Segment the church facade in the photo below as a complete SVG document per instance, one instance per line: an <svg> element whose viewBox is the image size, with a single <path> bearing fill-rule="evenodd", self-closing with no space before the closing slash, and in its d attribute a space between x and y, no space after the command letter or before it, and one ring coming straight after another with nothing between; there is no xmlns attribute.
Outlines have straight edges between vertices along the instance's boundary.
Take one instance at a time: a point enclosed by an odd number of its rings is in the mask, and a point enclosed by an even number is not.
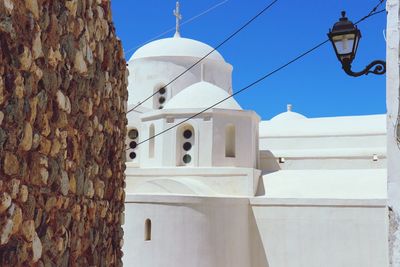
<svg viewBox="0 0 400 267"><path fill-rule="evenodd" d="M214 49L201 42L181 37L178 29L174 37L154 41L138 49L129 61L129 108L135 108L128 115L125 221L124 230L124 262L125 266L158 267L196 266L203 267L338 267L380 267L388 265L388 238L386 172L386 115L323 118L308 118L295 112L289 104L287 110L268 121L261 121L256 112L242 109L232 96L232 67L216 50L195 66L190 67ZM149 100L138 106L139 103L150 96Z"/></svg>

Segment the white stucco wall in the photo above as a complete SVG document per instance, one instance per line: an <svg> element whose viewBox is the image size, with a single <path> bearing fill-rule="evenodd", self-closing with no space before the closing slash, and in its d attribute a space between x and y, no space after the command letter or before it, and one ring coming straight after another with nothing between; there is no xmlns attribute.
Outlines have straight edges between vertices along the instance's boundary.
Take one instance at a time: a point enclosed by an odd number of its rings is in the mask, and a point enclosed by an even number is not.
<svg viewBox="0 0 400 267"><path fill-rule="evenodd" d="M211 197L139 195L126 194L126 216L124 228L124 254L123 261L125 266L151 267L155 266L170 267L182 266L193 267L356 267L380 267L387 266L388 260L387 217L386 200L291 199L245 198L217 198ZM144 241L145 219L152 219L151 241Z"/></svg>
<svg viewBox="0 0 400 267"><path fill-rule="evenodd" d="M259 193L264 192L265 196L269 198L289 198L293 199L314 198L324 199L328 198L335 199L387 199L387 184L386 169L353 169L339 170L283 170L263 175L262 180L263 191L260 182L259 189Z"/></svg>
<svg viewBox="0 0 400 267"><path fill-rule="evenodd" d="M266 155L262 154L261 159L261 169L266 172L281 170L315 170L313 169L326 170L339 169L343 170L360 169L382 169L386 170L386 155L382 156L378 153L378 160L373 160L373 153L360 157L358 154L356 157L352 157L340 155L334 156L329 156L323 155L323 157L316 156L302 155L298 157L293 157L293 155L287 157L283 156L285 161L284 163L279 163L278 160L279 156L275 156L274 154L268 154ZM280 155L282 154L275 154Z"/></svg>
<svg viewBox="0 0 400 267"><path fill-rule="evenodd" d="M382 169L386 168L386 115L369 115L365 116L336 117L301 119L272 121L262 121L260 124L260 135L261 167L262 171L308 169ZM278 158L284 158L284 162L278 163Z"/></svg>
<svg viewBox="0 0 400 267"><path fill-rule="evenodd" d="M259 155L257 147L257 137L259 118L254 112L246 111L234 111L222 110L219 112L213 114L213 141L211 153L212 163L213 166L230 166L252 168L257 168L257 164ZM225 127L228 125L234 125L235 129L235 151L236 149L235 157L226 157L225 152Z"/></svg>
<svg viewBox="0 0 400 267"><path fill-rule="evenodd" d="M181 144L179 140L184 138L179 133L182 126L191 126L193 129L193 140L190 152L192 159L190 166L211 166L211 155L212 135L208 133L212 133L212 120L204 120L204 117L199 116L177 127L175 127L154 138L155 149L154 158L149 158L149 147L152 142L144 142L139 148L141 156L140 161L140 167L148 168L161 167L177 167L181 159L180 151L181 147L177 143ZM151 125L153 124L155 128L155 135L169 128L182 122L197 111L191 111L187 114L174 114L170 113L166 110L159 110L149 113L143 120L141 127L141 136L140 141L147 140L150 136L149 130Z"/></svg>
<svg viewBox="0 0 400 267"><path fill-rule="evenodd" d="M259 170L251 168L243 168L231 167L225 168L221 167L215 168L211 167L207 168L190 167L176 168L131 168L132 163L127 163L127 168L125 172L126 176L126 194L174 194L200 196L225 196L229 197L236 196L254 196L258 185L260 174Z"/></svg>
<svg viewBox="0 0 400 267"><path fill-rule="evenodd" d="M400 5L398 0L387 0L387 7L388 14L387 21L387 111L388 121L387 119L388 135L387 145L388 151L388 183L389 205L392 209L390 221L390 250L391 266L396 267L400 267L400 179L400 150L396 140L396 131L398 119L399 109L399 56L399 27L400 29L399 19Z"/></svg>
<svg viewBox="0 0 400 267"><path fill-rule="evenodd" d="M249 210L248 199L183 197L173 196L131 196L127 194L125 206L124 245L124 253L123 262L125 266L156 267L175 267L179 266L196 267L244 267L251 266L248 214ZM152 225L152 237L150 241L144 241L144 223L147 218L151 219Z"/></svg>
<svg viewBox="0 0 400 267"><path fill-rule="evenodd" d="M139 146L138 151L140 155L140 167L148 168L161 167L175 167L180 165L181 157L180 152L182 145L185 141L180 130L182 127L189 126L193 127L193 138L192 147L187 153L191 155L193 161L187 166L206 167L233 167L256 168L258 160L257 138L259 118L254 111L250 111L219 109L211 109L187 121L188 118L200 112L201 109L167 109L153 111L142 115L142 120L140 128L140 142L147 140L150 136L149 131L150 127L153 123L155 130L155 135L167 129L171 129L156 137L150 142L145 142ZM235 158L225 157L225 127L232 123L235 127L235 141L236 153ZM149 157L149 147L152 141L155 145L155 151L153 159ZM179 127L172 127L177 124Z"/></svg>
<svg viewBox="0 0 400 267"><path fill-rule="evenodd" d="M251 266L287 267L383 267L388 265L387 217L386 200L362 200L308 199L274 199L256 198L250 200L254 216L264 248L267 265L263 264L264 258L259 258L261 262Z"/></svg>

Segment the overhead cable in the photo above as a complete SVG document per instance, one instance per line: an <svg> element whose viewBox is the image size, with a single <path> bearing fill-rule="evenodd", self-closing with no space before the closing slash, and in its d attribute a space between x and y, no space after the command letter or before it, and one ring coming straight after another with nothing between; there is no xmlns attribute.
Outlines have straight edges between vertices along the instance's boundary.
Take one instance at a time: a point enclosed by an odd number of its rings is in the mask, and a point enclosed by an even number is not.
<svg viewBox="0 0 400 267"><path fill-rule="evenodd" d="M288 62L284 64L254 81L234 93L210 106L192 115L186 119L150 137L142 141L137 144L138 146L148 141L169 131L174 128L175 128L205 112L211 109L225 101L246 90L261 82L269 77L273 75L304 57L316 50L328 42L329 42L329 39L324 40L326 41L321 42L313 47L302 53ZM371 12L367 15L356 22L355 24L359 23L370 17L383 12L382 9L381 11Z"/></svg>
<svg viewBox="0 0 400 267"><path fill-rule="evenodd" d="M229 36L213 49L208 53L197 61L187 69L173 79L162 88L164 88L171 84L189 71L215 51L226 43L240 32L270 8L279 0L275 0L273 1L254 16L242 26ZM149 96L145 99L134 106L134 107L127 111L127 113L129 113L133 111L138 107L150 99L158 93L162 89L160 88L160 89L155 91L152 95Z"/></svg>
<svg viewBox="0 0 400 267"><path fill-rule="evenodd" d="M323 45L329 41L330 40L325 40L317 45L296 57L287 63L277 68L256 80L251 83L225 98L208 107L180 122L144 140L138 143L138 145L139 145L148 141L174 128L188 121L209 110L225 101L246 90L250 88L276 73L302 58Z"/></svg>

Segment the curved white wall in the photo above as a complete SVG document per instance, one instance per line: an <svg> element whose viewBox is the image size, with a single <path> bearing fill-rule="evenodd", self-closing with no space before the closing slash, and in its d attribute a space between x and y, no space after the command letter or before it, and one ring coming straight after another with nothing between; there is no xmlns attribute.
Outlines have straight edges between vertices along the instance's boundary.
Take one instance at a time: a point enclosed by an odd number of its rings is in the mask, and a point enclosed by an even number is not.
<svg viewBox="0 0 400 267"><path fill-rule="evenodd" d="M129 95L128 104L135 104L142 101L154 93L155 88L161 85L166 85L198 61L198 58L182 57L161 57L157 58L153 58L139 59L128 62L129 75L128 80L128 87ZM213 84L225 90L230 93L232 92L232 67L230 64L212 60L205 59L183 75L167 87L167 101L181 91L191 85L201 81L205 81ZM153 108L153 101L150 100L143 103L144 107Z"/></svg>

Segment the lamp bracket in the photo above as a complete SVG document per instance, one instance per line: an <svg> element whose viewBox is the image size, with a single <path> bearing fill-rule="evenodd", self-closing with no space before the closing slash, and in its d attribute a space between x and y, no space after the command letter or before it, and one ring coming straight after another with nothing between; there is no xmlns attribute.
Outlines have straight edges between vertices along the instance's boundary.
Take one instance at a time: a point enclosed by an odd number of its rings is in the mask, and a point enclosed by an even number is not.
<svg viewBox="0 0 400 267"><path fill-rule="evenodd" d="M349 75L354 77L358 77L363 75L367 75L371 73L374 74L378 75L382 75L386 73L386 62L382 60L375 60L365 67L365 69L359 72L355 72L351 70L351 61L346 59L342 63L342 67L345 72Z"/></svg>

